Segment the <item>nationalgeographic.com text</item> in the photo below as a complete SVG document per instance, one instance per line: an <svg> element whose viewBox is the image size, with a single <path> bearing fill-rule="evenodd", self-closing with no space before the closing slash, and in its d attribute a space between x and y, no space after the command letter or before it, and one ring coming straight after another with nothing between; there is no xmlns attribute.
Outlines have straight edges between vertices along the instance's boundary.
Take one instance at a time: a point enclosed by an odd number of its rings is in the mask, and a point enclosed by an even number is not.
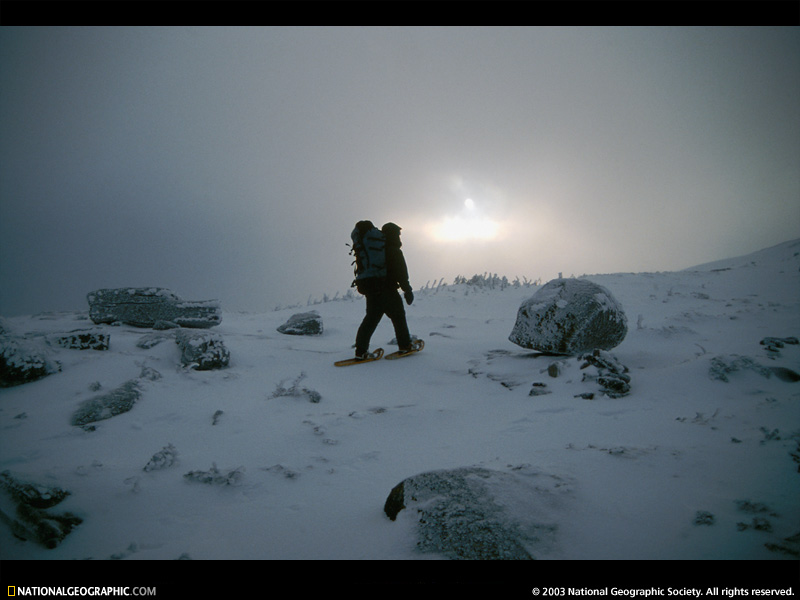
<svg viewBox="0 0 800 600"><path fill-rule="evenodd" d="M60 597L128 597L156 596L156 587L103 587L93 586L89 587L65 586L48 587L40 586L9 586L9 596L20 596L43 597L51 596Z"/></svg>

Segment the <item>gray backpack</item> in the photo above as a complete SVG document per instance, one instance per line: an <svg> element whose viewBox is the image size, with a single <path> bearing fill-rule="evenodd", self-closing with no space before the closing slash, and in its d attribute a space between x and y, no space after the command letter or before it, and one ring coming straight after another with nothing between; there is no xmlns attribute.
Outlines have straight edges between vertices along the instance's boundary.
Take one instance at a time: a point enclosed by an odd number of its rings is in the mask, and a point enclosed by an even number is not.
<svg viewBox="0 0 800 600"><path fill-rule="evenodd" d="M354 265L354 272L355 278L351 287L356 287L359 292L363 294L370 288L374 289L376 283L387 276L385 245L385 235L369 221L359 221L351 234L352 244L350 253L355 256Z"/></svg>

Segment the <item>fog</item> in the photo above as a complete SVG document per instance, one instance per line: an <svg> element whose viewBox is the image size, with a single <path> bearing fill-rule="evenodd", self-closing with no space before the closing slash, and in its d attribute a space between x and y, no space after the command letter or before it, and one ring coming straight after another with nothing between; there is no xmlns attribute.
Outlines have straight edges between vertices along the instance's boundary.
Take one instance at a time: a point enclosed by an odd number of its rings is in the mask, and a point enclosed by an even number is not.
<svg viewBox="0 0 800 600"><path fill-rule="evenodd" d="M800 236L800 31L796 28L339 27L0 27L0 316L86 308L86 292L105 287L163 286L190 300L219 299L226 310L260 311L347 291L353 278L347 244L356 220L400 224L412 285L484 272L546 280L559 275L673 270L754 251Z"/></svg>

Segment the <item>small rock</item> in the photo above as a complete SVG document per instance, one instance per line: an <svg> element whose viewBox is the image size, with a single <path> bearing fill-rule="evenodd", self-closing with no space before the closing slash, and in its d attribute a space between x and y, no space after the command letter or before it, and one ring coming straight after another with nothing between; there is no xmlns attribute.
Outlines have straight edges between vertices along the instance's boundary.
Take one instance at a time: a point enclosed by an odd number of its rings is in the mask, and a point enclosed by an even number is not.
<svg viewBox="0 0 800 600"><path fill-rule="evenodd" d="M715 521L715 517L710 512L704 511L697 511L694 521L694 525L713 525Z"/></svg>
<svg viewBox="0 0 800 600"><path fill-rule="evenodd" d="M277 328L278 332L289 335L314 336L323 334L323 326L321 316L315 311L311 311L304 313L298 313L293 315L282 325Z"/></svg>
<svg viewBox="0 0 800 600"><path fill-rule="evenodd" d="M174 465L177 461L177 451L172 444L168 444L158 452L154 454L142 470L148 472L163 469Z"/></svg>
<svg viewBox="0 0 800 600"><path fill-rule="evenodd" d="M529 393L529 396L539 396L549 394L552 392L548 389L546 383L536 382L532 384L532 388Z"/></svg>
<svg viewBox="0 0 800 600"><path fill-rule="evenodd" d="M225 486L237 484L241 478L243 469L242 467L223 473L218 470L216 464L212 464L212 468L207 471L191 471L185 474L184 478L188 480L206 484L221 485Z"/></svg>

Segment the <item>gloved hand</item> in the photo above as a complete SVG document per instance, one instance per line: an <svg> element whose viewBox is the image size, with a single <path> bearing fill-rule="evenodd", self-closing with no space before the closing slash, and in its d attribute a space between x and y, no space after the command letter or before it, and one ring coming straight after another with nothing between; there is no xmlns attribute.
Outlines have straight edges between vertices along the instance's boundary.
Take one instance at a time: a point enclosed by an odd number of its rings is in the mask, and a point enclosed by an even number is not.
<svg viewBox="0 0 800 600"><path fill-rule="evenodd" d="M411 305L414 299L414 297L413 293L410 288L404 292L404 296L407 304Z"/></svg>

